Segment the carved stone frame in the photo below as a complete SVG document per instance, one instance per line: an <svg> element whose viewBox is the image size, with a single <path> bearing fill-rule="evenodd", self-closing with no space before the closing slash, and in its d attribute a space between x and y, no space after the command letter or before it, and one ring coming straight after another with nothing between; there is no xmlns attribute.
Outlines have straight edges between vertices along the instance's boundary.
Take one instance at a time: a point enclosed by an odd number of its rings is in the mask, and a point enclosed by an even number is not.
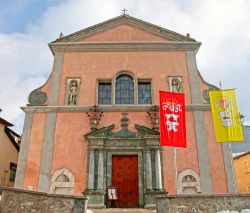
<svg viewBox="0 0 250 213"><path fill-rule="evenodd" d="M107 150L107 186L111 185L112 169L112 156L115 155L137 155L138 157L138 176L139 180L138 181L139 199L139 206L143 206L143 182L144 176L143 167L144 169L143 162L143 155L142 150L135 151L131 150L123 151L125 150L119 149L109 149L111 150Z"/></svg>
<svg viewBox="0 0 250 213"><path fill-rule="evenodd" d="M128 128L123 126L120 131L116 132L110 131L114 128L114 124L89 133L90 134L84 135L89 142L89 154L88 158L89 160L88 164L89 166L87 176L87 190L83 193L89 197L89 206L93 208L103 208L106 204L106 199L105 195L107 187L111 185L112 167L112 155L138 155L138 175L139 203L139 207L155 208L155 196L165 192L163 188L164 184L163 182L162 159L162 149L159 143L159 133L153 130L143 126L136 125L137 132L131 132ZM158 158L153 162L150 156L150 152ZM98 171L98 174L95 174L94 171ZM94 153L100 153L98 154L94 156ZM152 163L154 166L150 167ZM97 168L94 167L98 164ZM150 178L154 173L154 176ZM154 169L154 172L151 170Z"/></svg>
<svg viewBox="0 0 250 213"><path fill-rule="evenodd" d="M64 168L58 170L56 170L53 175L51 179L50 193L55 193L56 188L67 188L69 190L67 194L72 195L74 194L75 181L74 176L68 169ZM69 180L69 182L60 182L56 181L57 178L62 175L65 175Z"/></svg>
<svg viewBox="0 0 250 213"><path fill-rule="evenodd" d="M183 76L169 76L167 77L168 87L169 91L172 92L173 91L172 86L172 80L176 78L177 79L181 82L182 86L181 84L181 91L179 92L183 93L184 92L183 83Z"/></svg>
<svg viewBox="0 0 250 213"><path fill-rule="evenodd" d="M190 169L186 169L182 171L181 171L178 176L177 183L177 194L183 194L183 189L188 187L191 188L195 188L197 192L197 193L201 193L200 178L200 177L194 170ZM189 175L193 176L196 180L196 182L192 182L184 183L182 181L185 176L186 176Z"/></svg>

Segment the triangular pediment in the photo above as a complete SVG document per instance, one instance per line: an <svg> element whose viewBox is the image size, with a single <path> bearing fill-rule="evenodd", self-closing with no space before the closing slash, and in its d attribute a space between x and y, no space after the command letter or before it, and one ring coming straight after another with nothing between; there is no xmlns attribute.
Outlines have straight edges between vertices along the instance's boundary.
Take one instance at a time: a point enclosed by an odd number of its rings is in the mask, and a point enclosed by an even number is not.
<svg viewBox="0 0 250 213"><path fill-rule="evenodd" d="M155 34L151 32L148 32L142 29L136 27L126 23L125 24L121 24L117 26L115 26L103 32L100 32L96 34L86 37L78 41L81 42L112 42L133 41L169 41L167 39Z"/></svg>
<svg viewBox="0 0 250 213"><path fill-rule="evenodd" d="M109 126L94 130L84 136L88 139L93 138L142 138L146 136L154 136L158 137L159 136L159 132L144 126L139 125L135 124L135 129L136 127L137 132L133 132L126 127L122 127L119 131L115 132L112 132L112 128L113 130L115 126L114 124Z"/></svg>
<svg viewBox="0 0 250 213"><path fill-rule="evenodd" d="M111 134L111 132L115 125L113 124L106 127L103 127L99 129L94 130L89 133L85 135L85 139L86 138L96 137L94 138L106 137Z"/></svg>
<svg viewBox="0 0 250 213"><path fill-rule="evenodd" d="M135 123L135 128L136 128L139 133L140 131L140 135L147 136L159 136L159 132L154 130L147 127L136 124Z"/></svg>
<svg viewBox="0 0 250 213"><path fill-rule="evenodd" d="M158 26L127 15L122 15L117 17L79 31L66 36L60 38L51 43L57 43L80 42L99 42L122 41L173 41L194 42L196 41L188 36L182 35Z"/></svg>

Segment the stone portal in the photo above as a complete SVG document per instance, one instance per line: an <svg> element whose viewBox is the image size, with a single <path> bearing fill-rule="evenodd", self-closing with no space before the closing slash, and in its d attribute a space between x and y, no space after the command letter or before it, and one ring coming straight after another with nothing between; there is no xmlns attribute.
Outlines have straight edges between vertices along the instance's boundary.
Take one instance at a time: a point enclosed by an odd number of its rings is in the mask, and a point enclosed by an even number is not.
<svg viewBox="0 0 250 213"><path fill-rule="evenodd" d="M164 194L162 171L162 148L159 143L159 132L155 131L144 126L136 125L135 124L136 132L129 131L127 123L128 119L124 113L121 122L122 129L117 132L111 132L115 125L112 125L95 130L86 135L85 136L89 143L88 170L87 177L88 182L86 191L83 193L89 197L88 207L93 208L105 208L107 205L107 197L106 193L109 186L113 184L118 186L118 206L135 206L149 208L155 208L155 195ZM132 171L124 171L125 168ZM128 184L125 188L124 182ZM131 172L126 175L125 172Z"/></svg>

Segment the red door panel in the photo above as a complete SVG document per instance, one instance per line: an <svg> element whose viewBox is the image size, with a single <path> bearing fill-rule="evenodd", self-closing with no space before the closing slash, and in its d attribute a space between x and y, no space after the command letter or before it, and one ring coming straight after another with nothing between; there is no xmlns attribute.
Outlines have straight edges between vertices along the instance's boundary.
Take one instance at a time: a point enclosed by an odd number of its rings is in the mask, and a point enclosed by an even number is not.
<svg viewBox="0 0 250 213"><path fill-rule="evenodd" d="M139 202L138 181L138 156L136 155L128 155L124 156L120 155L114 156L112 156L112 185L118 188L118 195L117 206L131 207L138 206Z"/></svg>

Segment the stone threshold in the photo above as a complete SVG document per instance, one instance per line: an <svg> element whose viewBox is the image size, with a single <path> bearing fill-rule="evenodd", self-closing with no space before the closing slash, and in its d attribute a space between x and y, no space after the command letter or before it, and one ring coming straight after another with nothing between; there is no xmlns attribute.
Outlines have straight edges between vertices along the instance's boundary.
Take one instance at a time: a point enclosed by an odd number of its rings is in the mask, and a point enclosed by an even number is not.
<svg viewBox="0 0 250 213"><path fill-rule="evenodd" d="M105 209L89 209L88 208L87 213L154 213L158 212L154 209L135 208L109 208Z"/></svg>

